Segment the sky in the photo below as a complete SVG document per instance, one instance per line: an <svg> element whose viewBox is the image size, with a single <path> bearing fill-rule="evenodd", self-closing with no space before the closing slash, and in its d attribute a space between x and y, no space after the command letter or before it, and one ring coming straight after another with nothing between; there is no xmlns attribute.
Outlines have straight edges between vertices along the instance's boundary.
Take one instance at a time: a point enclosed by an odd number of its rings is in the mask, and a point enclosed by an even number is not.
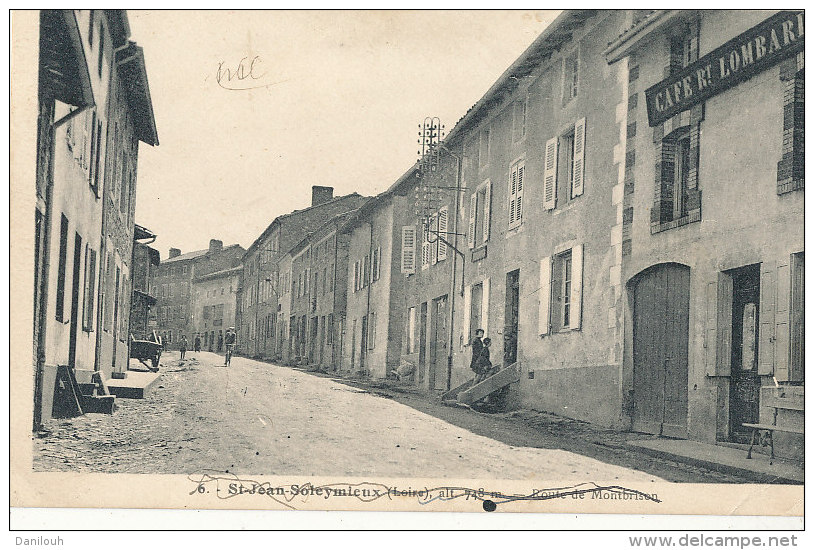
<svg viewBox="0 0 814 550"><path fill-rule="evenodd" d="M276 216L311 205L311 185L333 186L335 196L355 192L369 196L384 191L416 161L418 124L427 116L438 116L449 130L560 12L554 11L233 11L128 11L133 40L143 47L160 146L139 146L136 221L159 235L155 245L165 259L171 246L184 252L206 248L211 238L248 247Z"/></svg>

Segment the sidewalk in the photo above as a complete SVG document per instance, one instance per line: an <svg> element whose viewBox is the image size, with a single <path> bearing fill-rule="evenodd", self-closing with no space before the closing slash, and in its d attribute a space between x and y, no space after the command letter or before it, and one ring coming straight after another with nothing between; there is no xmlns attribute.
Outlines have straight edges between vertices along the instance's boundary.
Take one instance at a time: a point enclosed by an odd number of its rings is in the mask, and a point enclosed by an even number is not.
<svg viewBox="0 0 814 550"><path fill-rule="evenodd" d="M745 451L741 449L686 440L660 439L627 441L628 445L656 457L679 461L706 468L747 478L759 483L785 483L798 484L804 482L804 467L802 463L779 459L774 459L771 464L768 456L753 451L753 459L747 459Z"/></svg>

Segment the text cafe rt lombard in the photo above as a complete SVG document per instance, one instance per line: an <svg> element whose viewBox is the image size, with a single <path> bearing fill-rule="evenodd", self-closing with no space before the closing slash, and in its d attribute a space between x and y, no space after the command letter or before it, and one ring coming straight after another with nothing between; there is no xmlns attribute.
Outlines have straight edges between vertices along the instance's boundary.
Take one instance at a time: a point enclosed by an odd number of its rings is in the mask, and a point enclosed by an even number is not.
<svg viewBox="0 0 814 550"><path fill-rule="evenodd" d="M804 13L783 11L777 14L735 38L673 75L648 89L646 93L650 126L654 126L700 102L719 93L754 74L770 67L781 60L802 50L804 45Z"/></svg>

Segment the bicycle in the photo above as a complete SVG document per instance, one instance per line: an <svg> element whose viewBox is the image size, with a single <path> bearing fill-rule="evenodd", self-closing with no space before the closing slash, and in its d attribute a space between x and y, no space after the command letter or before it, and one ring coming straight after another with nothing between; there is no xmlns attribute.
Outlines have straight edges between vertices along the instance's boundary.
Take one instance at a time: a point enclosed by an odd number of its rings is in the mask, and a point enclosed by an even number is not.
<svg viewBox="0 0 814 550"><path fill-rule="evenodd" d="M225 363L224 367L225 366L230 366L230 364L235 344L226 344Z"/></svg>

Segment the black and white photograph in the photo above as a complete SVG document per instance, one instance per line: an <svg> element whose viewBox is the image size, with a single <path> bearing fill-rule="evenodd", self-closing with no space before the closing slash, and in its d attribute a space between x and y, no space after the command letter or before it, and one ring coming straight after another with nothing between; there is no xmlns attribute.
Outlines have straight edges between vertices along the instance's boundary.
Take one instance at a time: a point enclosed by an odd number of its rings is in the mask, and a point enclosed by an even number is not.
<svg viewBox="0 0 814 550"><path fill-rule="evenodd" d="M47 9L10 11L11 252L10 357L11 507L390 512L473 512L481 515L599 514L613 530L612 516L745 516L786 518L789 530L804 527L804 10L666 9L467 10L184 10Z"/></svg>

